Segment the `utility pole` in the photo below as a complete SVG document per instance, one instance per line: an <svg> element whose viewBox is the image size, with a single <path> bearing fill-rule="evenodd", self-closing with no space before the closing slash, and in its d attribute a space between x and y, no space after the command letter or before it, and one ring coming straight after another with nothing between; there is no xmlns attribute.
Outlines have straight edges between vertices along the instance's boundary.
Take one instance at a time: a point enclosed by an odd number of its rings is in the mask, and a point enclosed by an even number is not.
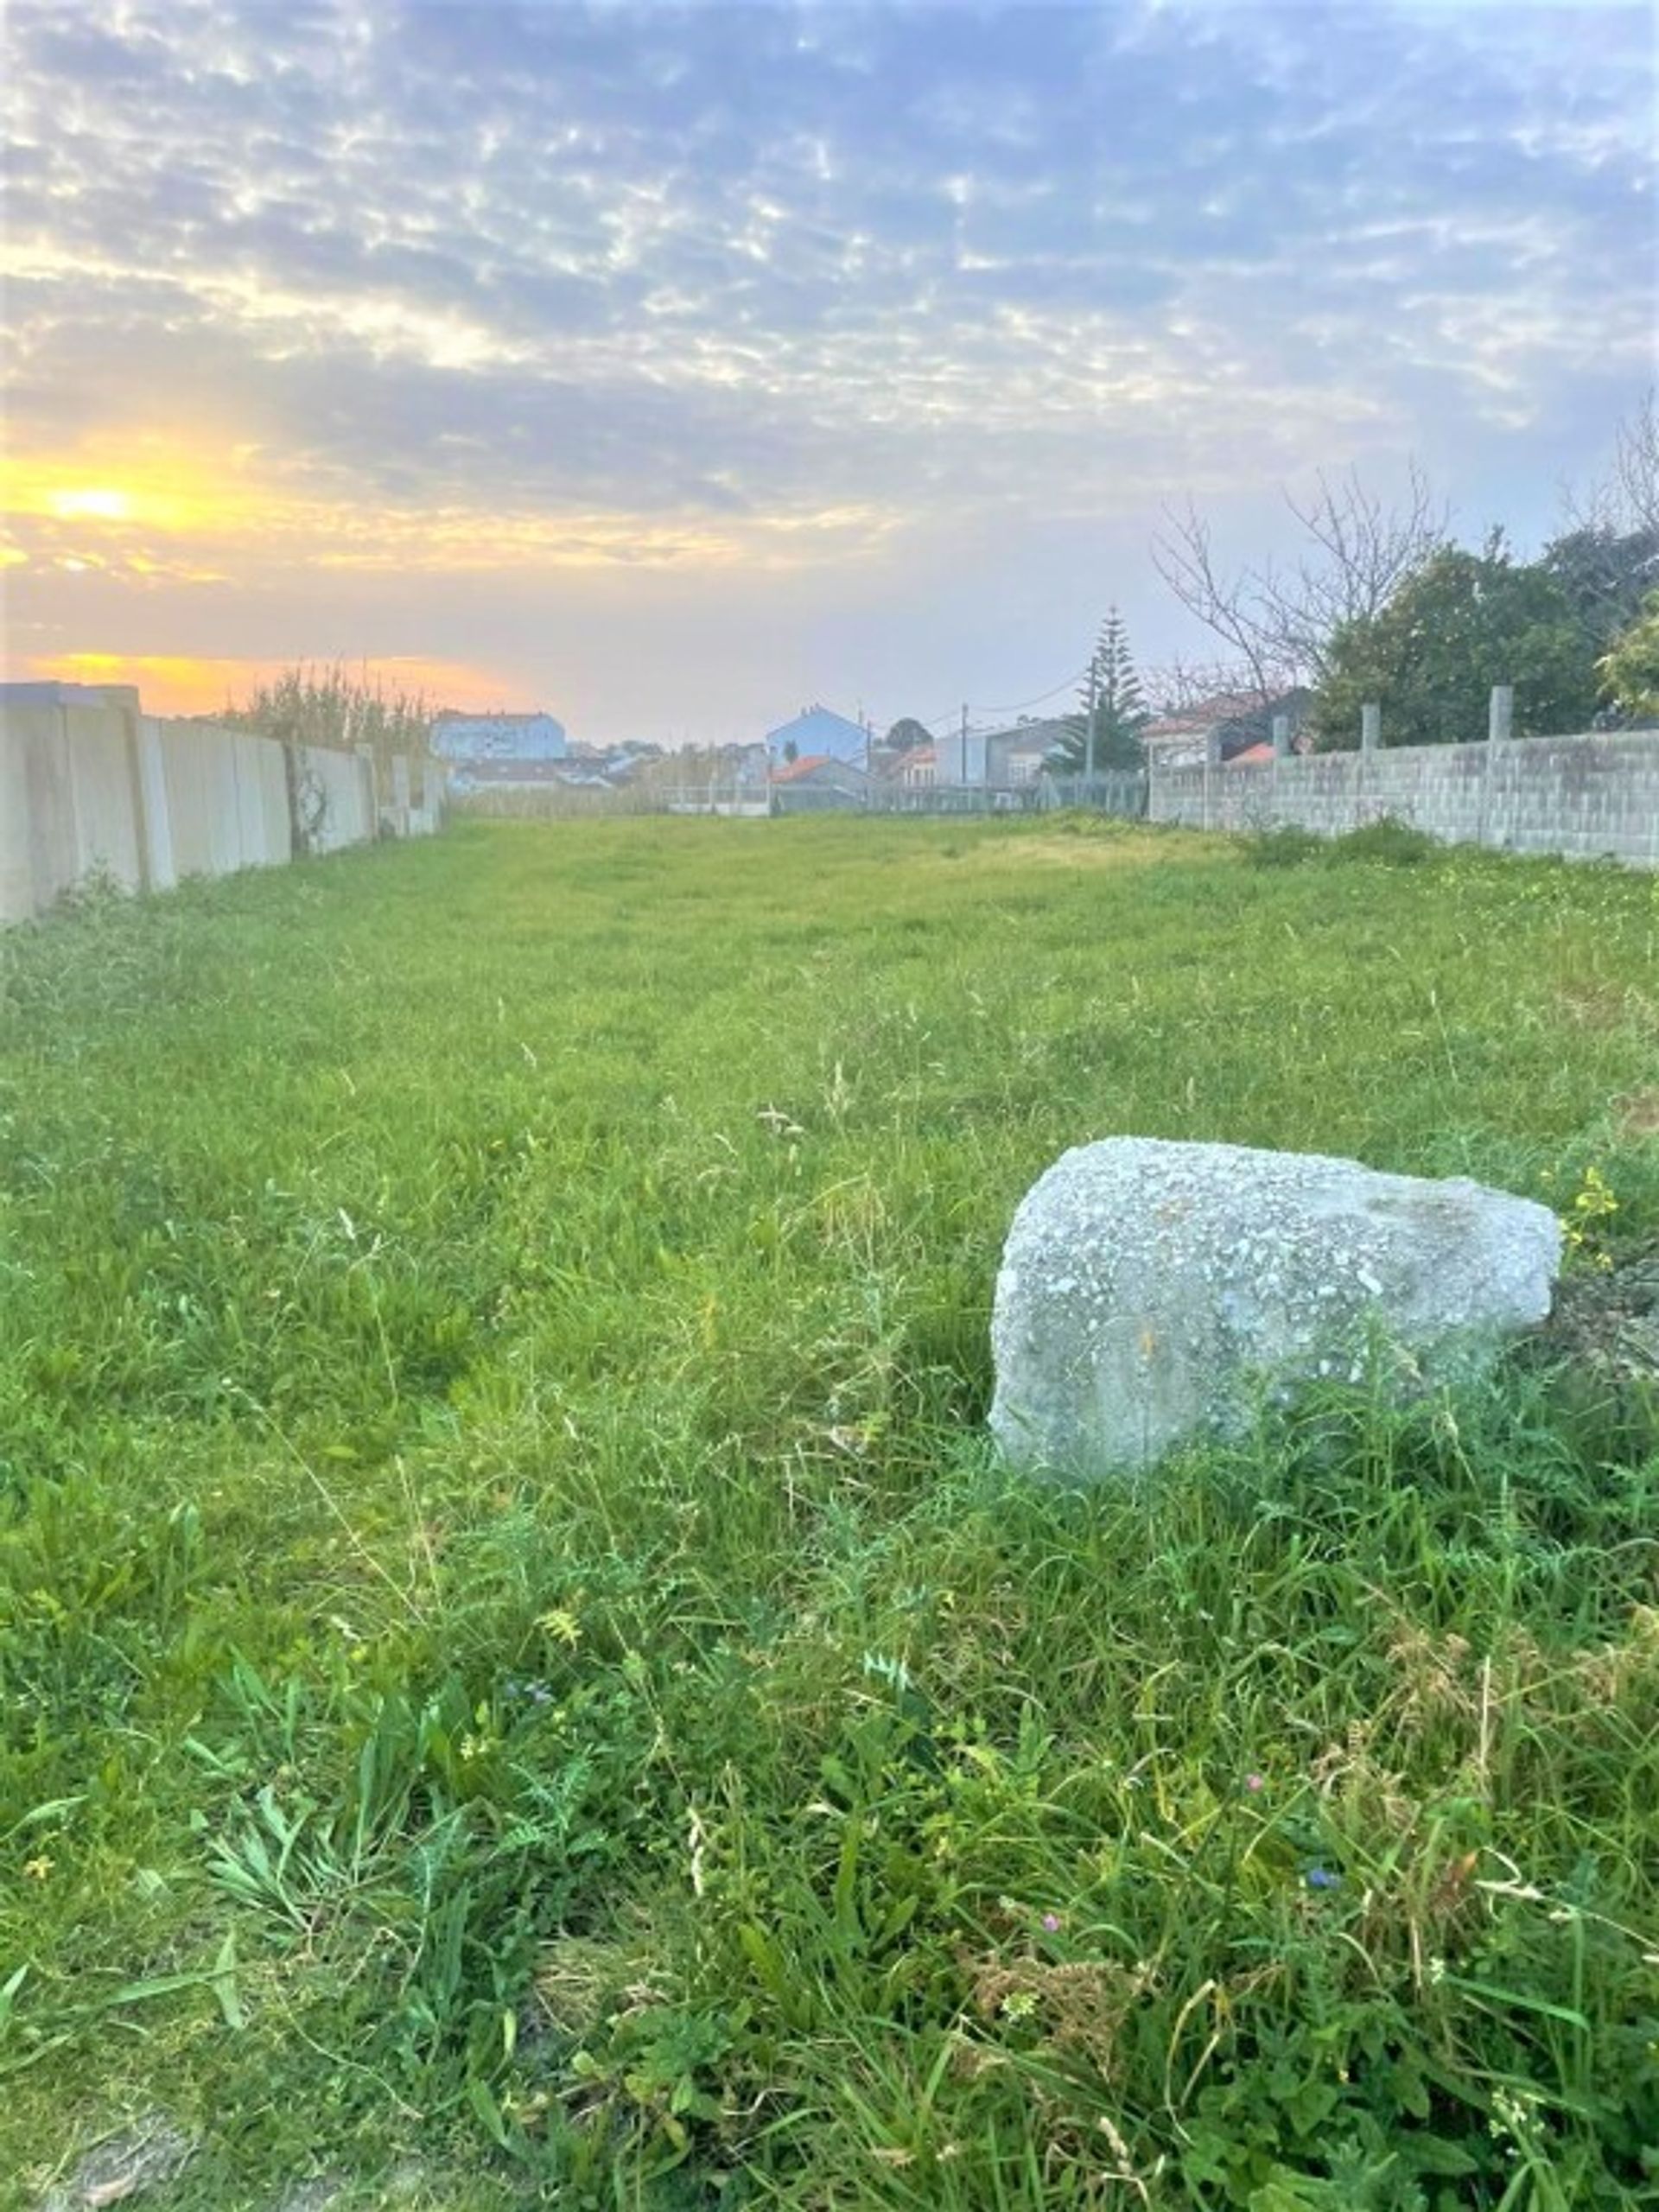
<svg viewBox="0 0 1659 2212"><path fill-rule="evenodd" d="M962 781L964 785L970 781L968 756L969 721L969 706L965 702L961 708L960 737L960 770Z"/></svg>
<svg viewBox="0 0 1659 2212"><path fill-rule="evenodd" d="M1089 671L1088 706L1085 741L1084 767L1085 782L1092 782L1096 774L1096 748L1099 671L1098 653L1091 658Z"/></svg>

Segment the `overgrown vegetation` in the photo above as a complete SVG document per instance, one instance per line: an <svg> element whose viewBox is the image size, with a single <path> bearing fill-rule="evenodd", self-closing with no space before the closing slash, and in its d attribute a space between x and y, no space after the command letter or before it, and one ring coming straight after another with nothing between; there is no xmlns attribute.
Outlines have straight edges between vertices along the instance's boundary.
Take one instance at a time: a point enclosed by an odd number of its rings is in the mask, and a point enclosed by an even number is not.
<svg viewBox="0 0 1659 2212"><path fill-rule="evenodd" d="M1353 862L1414 867L1433 863L1458 864L1443 844L1410 823L1385 813L1338 836L1325 837L1292 823L1276 824L1247 835L1243 842L1243 855L1252 867L1269 868L1306 865L1337 867Z"/></svg>
<svg viewBox="0 0 1659 2212"><path fill-rule="evenodd" d="M1404 1413L1334 1395L1135 1497L1056 1497L1000 1478L982 1446L989 1284L1014 1202L1062 1146L1116 1130L1322 1148L1418 1173L1473 1173L1557 1205L1603 1304L1659 1226L1653 880L1484 856L1256 871L1231 846L1093 823L494 823L131 905L105 898L0 940L0 2202L30 2204L79 2147L136 2113L162 2113L197 2147L158 2203L265 2209L309 2172L344 2177L342 2205L381 2203L412 2157L435 2206L1217 2207L1527 2211L1658 2202L1659 1459L1648 1382L1541 1348L1481 1396Z"/></svg>
<svg viewBox="0 0 1659 2212"><path fill-rule="evenodd" d="M293 747L350 751L365 748L374 760L378 786L390 792L391 760L399 756L410 763L417 782L430 753L431 709L423 694L338 664L320 668L295 665L255 684L245 701L227 707L217 719L230 726L244 728Z"/></svg>

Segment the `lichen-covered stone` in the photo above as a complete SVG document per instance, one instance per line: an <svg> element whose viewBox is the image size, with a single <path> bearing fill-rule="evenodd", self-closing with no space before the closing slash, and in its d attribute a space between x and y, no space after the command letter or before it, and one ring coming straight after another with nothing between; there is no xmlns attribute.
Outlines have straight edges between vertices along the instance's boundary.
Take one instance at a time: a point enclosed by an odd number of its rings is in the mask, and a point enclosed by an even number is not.
<svg viewBox="0 0 1659 2212"><path fill-rule="evenodd" d="M990 1423L1006 1458L1021 1467L1085 1478L1150 1465L1189 1435L1236 1428L1267 1389L1278 1394L1320 1376L1359 1378L1377 1344L1394 1348L1403 1371L1427 1382L1479 1365L1505 1338L1546 1318L1560 1253L1560 1227L1548 1208L1463 1179L1432 1180L1376 1173L1349 1160L1123 1137L1071 1149L1042 1176L1017 1209L998 1278L992 1325L997 1386Z"/></svg>

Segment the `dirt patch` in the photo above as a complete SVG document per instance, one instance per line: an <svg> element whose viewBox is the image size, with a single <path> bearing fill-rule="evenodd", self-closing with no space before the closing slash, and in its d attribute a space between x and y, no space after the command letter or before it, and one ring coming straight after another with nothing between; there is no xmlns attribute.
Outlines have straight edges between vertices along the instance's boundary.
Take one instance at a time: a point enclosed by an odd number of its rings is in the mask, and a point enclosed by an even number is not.
<svg viewBox="0 0 1659 2212"><path fill-rule="evenodd" d="M99 2212L99 2209L124 2204L165 2185L181 2173L193 2153L193 2143L168 2122L157 2117L104 2140L84 2155L70 2177L49 2190L40 2204L39 2212Z"/></svg>
<svg viewBox="0 0 1659 2212"><path fill-rule="evenodd" d="M1659 1136L1659 1089L1651 1089L1626 1095L1612 1101L1619 1135L1630 1137Z"/></svg>
<svg viewBox="0 0 1659 2212"><path fill-rule="evenodd" d="M1659 1010L1643 993L1634 988L1587 981L1566 985L1557 992L1557 1001L1567 1019L1580 1027L1598 1030L1612 1029L1635 1023L1651 1024Z"/></svg>
<svg viewBox="0 0 1659 2212"><path fill-rule="evenodd" d="M975 856L979 862L1017 863L1053 868L1146 866L1167 861L1172 855L1166 838L1140 824L1125 824L1081 830L1016 834L993 848L982 849ZM1205 840L1190 832L1183 840L1179 858L1185 860L1224 850L1224 841L1217 837Z"/></svg>
<svg viewBox="0 0 1659 2212"><path fill-rule="evenodd" d="M1659 1382L1659 1241L1624 1255L1613 1268L1569 1274L1559 1284L1550 1316L1533 1340L1548 1356L1559 1357L1592 1373L1625 1382Z"/></svg>

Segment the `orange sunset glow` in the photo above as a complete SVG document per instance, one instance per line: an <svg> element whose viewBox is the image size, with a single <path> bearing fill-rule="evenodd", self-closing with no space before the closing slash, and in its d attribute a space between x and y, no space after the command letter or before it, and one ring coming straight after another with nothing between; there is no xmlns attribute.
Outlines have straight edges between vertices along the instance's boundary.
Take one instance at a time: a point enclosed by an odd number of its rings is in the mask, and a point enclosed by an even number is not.
<svg viewBox="0 0 1659 2212"><path fill-rule="evenodd" d="M41 657L26 664L29 678L87 684L137 686L146 711L161 715L206 715L244 703L256 687L277 677L293 660L130 655L86 652ZM523 709L526 702L521 690L488 670L461 662L411 658L353 664L353 673L388 690L414 694L435 705L462 697L482 710Z"/></svg>

